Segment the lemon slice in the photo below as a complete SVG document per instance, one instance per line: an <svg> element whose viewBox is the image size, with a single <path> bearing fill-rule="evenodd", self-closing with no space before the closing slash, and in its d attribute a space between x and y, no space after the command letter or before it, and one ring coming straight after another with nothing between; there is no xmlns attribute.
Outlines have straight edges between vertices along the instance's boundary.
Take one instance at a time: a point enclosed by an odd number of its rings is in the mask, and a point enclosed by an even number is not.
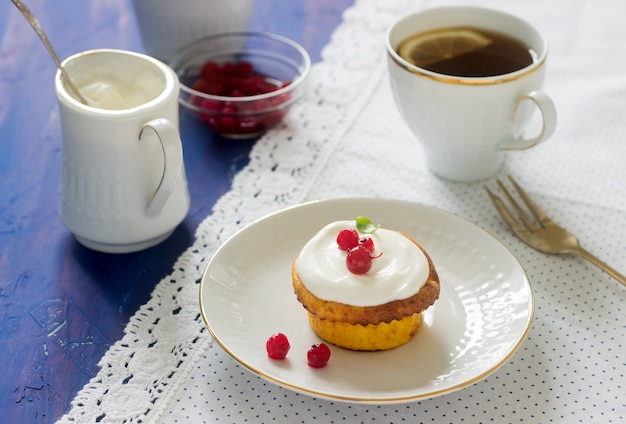
<svg viewBox="0 0 626 424"><path fill-rule="evenodd" d="M447 59L453 58L472 51L486 46L492 42L491 39L472 29L443 29L419 34L404 41L398 48L398 54L407 61L417 66L422 67Z"/></svg>

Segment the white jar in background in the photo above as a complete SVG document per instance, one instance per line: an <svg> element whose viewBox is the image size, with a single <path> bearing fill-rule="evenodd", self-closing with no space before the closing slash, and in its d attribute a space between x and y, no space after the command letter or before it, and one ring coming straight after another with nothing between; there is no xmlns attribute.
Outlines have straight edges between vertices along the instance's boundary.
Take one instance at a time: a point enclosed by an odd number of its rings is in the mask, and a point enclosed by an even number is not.
<svg viewBox="0 0 626 424"><path fill-rule="evenodd" d="M146 53L160 60L166 61L180 48L199 38L219 33L248 31L250 22L254 8L254 0L132 0L140 32Z"/></svg>

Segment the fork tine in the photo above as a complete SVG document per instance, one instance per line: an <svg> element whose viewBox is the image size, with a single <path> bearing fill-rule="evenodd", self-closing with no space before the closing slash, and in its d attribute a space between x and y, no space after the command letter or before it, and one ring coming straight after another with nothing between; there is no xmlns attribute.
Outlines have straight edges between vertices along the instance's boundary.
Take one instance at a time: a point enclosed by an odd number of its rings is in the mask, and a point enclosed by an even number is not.
<svg viewBox="0 0 626 424"><path fill-rule="evenodd" d="M494 194L489 188L485 186L485 190L486 190L492 202L504 220L513 231L515 233L521 238L529 233L528 229L521 225L517 219L513 215L501 198Z"/></svg>
<svg viewBox="0 0 626 424"><path fill-rule="evenodd" d="M529 216L522 208L519 204L513 197L500 180L497 180L496 182L501 191L502 191L518 216L522 221L527 228L532 231L538 231L541 227L532 219Z"/></svg>
<svg viewBox="0 0 626 424"><path fill-rule="evenodd" d="M534 216L542 225L555 224L546 214L533 200L522 188L513 177L509 175L508 177L515 189L518 193L528 208Z"/></svg>

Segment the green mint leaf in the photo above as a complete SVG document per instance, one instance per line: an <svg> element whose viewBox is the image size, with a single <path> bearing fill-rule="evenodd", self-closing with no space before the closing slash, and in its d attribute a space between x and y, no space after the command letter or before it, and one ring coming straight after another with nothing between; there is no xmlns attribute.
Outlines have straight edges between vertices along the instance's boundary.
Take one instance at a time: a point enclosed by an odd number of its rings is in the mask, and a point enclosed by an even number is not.
<svg viewBox="0 0 626 424"><path fill-rule="evenodd" d="M374 225L371 220L363 216L359 216L356 218L356 222L357 230L360 232L364 234L372 234L381 226L379 225Z"/></svg>

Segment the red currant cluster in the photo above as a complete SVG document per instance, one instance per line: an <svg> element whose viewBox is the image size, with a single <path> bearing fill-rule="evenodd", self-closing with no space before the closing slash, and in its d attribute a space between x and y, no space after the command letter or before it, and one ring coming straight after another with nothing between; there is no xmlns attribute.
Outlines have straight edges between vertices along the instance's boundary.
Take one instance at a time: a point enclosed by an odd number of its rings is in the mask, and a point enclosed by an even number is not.
<svg viewBox="0 0 626 424"><path fill-rule="evenodd" d="M231 134L252 134L261 132L277 124L283 118L288 109L280 107L291 99L290 92L272 97L247 101L229 101L192 96L189 101L204 111L198 116L218 133ZM192 87L196 91L210 95L235 98L242 98L264 94L271 93L289 85L290 81L280 82L255 72L253 64L245 61L239 62L228 62L221 65L213 61L207 61L201 68L200 78L196 80Z"/></svg>
<svg viewBox="0 0 626 424"><path fill-rule="evenodd" d="M269 338L266 343L266 350L269 357L276 360L284 360L286 357L290 349L290 345L287 337L282 333L276 333ZM325 343L319 343L311 346L311 347L307 352L307 362L310 367L317 368L322 368L328 363L331 353L330 349Z"/></svg>
<svg viewBox="0 0 626 424"><path fill-rule="evenodd" d="M346 261L346 265L349 271L355 274L366 274L371 268L373 259L380 257L382 253L377 256L373 256L374 250L374 243L371 237L360 237L357 229L345 229L339 232L336 240L338 247L342 250L347 252Z"/></svg>

